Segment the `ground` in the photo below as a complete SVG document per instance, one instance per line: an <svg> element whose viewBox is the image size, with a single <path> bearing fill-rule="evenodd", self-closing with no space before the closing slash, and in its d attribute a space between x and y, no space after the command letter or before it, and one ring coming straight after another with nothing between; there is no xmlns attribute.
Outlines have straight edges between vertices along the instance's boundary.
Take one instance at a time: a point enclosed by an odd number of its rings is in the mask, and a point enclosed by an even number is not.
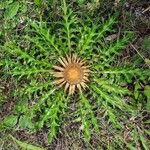
<svg viewBox="0 0 150 150"><path fill-rule="evenodd" d="M133 31L135 35L134 39L124 50L119 57L120 61L125 60L129 63L136 61L143 61L146 63L141 63L141 67L150 67L150 24L150 4L149 0L106 0L87 0L68 0L67 2L74 11L82 13L80 17L84 19L85 15L84 14L88 15L94 19L92 20L104 20L116 12L119 16L118 22L116 28L127 31ZM52 20L57 22L59 18L60 8L60 2L56 0L45 0L40 3L40 0L26 0L28 1L23 0L19 1L19 6L14 5L17 10L18 11L11 12L10 4L15 3L15 0L7 0L9 1L2 0L0 3L0 45L2 45L9 39L13 39L17 42L23 42L19 39L19 35L26 34L25 28L27 24L28 19L34 20L38 20L42 19L46 21L50 24ZM78 124L66 124L62 130L69 134L71 133L72 137L65 135L63 136L60 132L55 140L50 144L48 144L47 140L47 127L35 133L30 133L25 130L17 130L17 126L15 130L0 130L0 149L5 150L13 149L17 150L21 149L16 143L11 141L9 134L13 135L17 139L21 141L26 141L31 144L40 146L49 150L69 150L70 148L73 150L92 149L96 149L97 145L99 142L95 136L91 142L92 147L88 147L82 140L78 140L77 135L74 133L77 128ZM11 94L11 89L16 88L13 77L8 79L7 77L2 76L0 79L0 118L4 119L8 115L12 114L12 111L15 104L16 100ZM129 120L125 121L126 127L123 133L117 135L120 135L128 141L132 140L130 135L134 129L128 124L135 124L140 131L144 133L144 129L149 131L149 124L145 124L144 122L150 120L150 112L146 110L141 97L141 101L138 102L138 110L139 114L134 118L129 118ZM111 132L107 130L107 125L104 125L105 128L103 129L102 134L104 139L101 140L101 145L107 141L112 141L115 134L113 130ZM144 91L145 87L149 85L150 81L146 83L141 83L138 81L134 81L134 85L140 86L139 90ZM141 150L146 147L140 145L141 143L137 141L136 145L136 149ZM105 40L113 40L118 35L112 34ZM150 140L150 134L147 133L146 140ZM132 84L130 89L135 89ZM0 51L0 59L2 55ZM22 43L27 44L27 48L29 43ZM74 132L71 132L73 128ZM136 89L135 92L136 95Z"/></svg>

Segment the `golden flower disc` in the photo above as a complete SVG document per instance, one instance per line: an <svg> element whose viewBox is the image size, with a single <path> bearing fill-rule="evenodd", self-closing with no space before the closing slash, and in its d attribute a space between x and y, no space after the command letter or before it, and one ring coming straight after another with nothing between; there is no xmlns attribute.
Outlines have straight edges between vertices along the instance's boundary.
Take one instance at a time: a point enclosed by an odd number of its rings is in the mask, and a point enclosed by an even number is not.
<svg viewBox="0 0 150 150"><path fill-rule="evenodd" d="M73 84L77 84L81 82L84 74L82 70L81 66L78 65L80 64L70 64L72 65L68 65L64 71L64 77L67 82L72 85Z"/></svg>
<svg viewBox="0 0 150 150"><path fill-rule="evenodd" d="M86 66L84 61L79 58L78 58L76 54L74 54L70 56L67 55L66 58L63 58L59 59L60 66L54 66L52 67L56 70L58 70L53 72L53 76L57 78L54 82L59 87L63 87L61 86L65 85L65 92L68 88L69 92L69 95L74 93L77 87L77 89L81 92L83 87L84 90L87 87L86 82L89 81L88 78L90 70L87 68L90 66Z"/></svg>

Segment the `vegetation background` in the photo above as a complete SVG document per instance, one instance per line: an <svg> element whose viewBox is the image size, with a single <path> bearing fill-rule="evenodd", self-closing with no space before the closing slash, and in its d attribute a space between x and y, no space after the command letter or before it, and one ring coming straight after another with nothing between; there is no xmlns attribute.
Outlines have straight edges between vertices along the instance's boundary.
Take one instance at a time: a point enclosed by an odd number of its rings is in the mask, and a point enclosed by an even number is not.
<svg viewBox="0 0 150 150"><path fill-rule="evenodd" d="M126 128L121 131L113 130L108 130L109 126L105 125L101 132L102 134L98 137L93 137L89 144L85 143L81 138L80 140L75 137L68 137L60 133L58 135L56 139L50 144L47 141L47 134L48 130L46 127L34 133L31 133L16 126L16 128L10 129L0 127L0 149L4 150L15 149L13 150L26 149L35 150L46 149L67 150L71 149L75 150L90 149L115 149L114 145L118 144L118 149L145 150L150 150L150 81L149 79L145 81L135 80L129 85L129 88L133 93L135 99L134 104L137 110L137 115L124 121ZM81 21L88 17L96 22L108 19L114 13L118 14L118 21L114 28L114 29L125 31L134 31L135 36L125 49L119 55L117 63L123 60L127 63L137 65L142 68L149 68L150 64L150 4L149 0L67 0L67 3L71 9L81 15ZM55 0L0 0L0 47L7 41L13 40L14 43L25 44L23 47L28 47L28 43L24 43L20 37L29 33L25 30L28 25L28 22L34 20L38 21L42 20L53 26L52 21L54 23L59 20L61 10L60 9L61 1ZM0 121L2 122L7 116L12 115L16 101L11 92L14 88L17 89L14 78L8 78L8 76L3 75L3 70L1 60L0 63ZM112 31L110 35L106 36L106 40L113 41L119 35ZM66 132L70 132L76 127L76 123L71 126L66 127ZM12 125L17 123L17 120L11 118L11 120L7 119L7 123ZM0 58L3 58L3 54L0 49ZM120 115L118 111L117 117Z"/></svg>

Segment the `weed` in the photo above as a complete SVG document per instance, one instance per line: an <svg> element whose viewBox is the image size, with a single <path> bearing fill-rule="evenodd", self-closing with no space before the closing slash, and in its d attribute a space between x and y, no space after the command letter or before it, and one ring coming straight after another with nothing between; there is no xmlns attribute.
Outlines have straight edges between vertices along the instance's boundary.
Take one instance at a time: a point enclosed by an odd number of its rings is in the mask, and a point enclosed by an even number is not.
<svg viewBox="0 0 150 150"><path fill-rule="evenodd" d="M14 88L13 95L17 101L12 114L4 119L1 127L2 129L11 128L18 126L28 130L32 133L45 127L49 127L48 140L50 144L57 135L59 130L61 130L61 126L65 123L66 114L68 113L69 105L71 103L76 103L76 109L73 113L73 122L80 124L79 131L83 140L87 143L91 141L93 136L100 134L103 126L100 126L103 120L113 131L122 131L126 125L120 120L130 118L137 114L134 103L134 95L128 86L136 79L143 81L147 80L150 74L149 70L145 68L139 68L135 65L122 63L117 64L117 57L122 49L133 39L133 33L129 32L125 32L120 35L116 41L107 41L105 37L112 31L113 25L118 21L116 16L109 17L107 21L101 22L101 24L96 23L89 19L84 23L78 17L69 7L64 0L63 0L61 8L62 14L59 22L55 22L55 26L41 20L39 21L28 20L27 34L22 36L24 40L23 42L26 46L18 43L14 40L8 40L1 46L4 57L3 56L0 62L3 68L3 74L9 77L14 77L17 83L17 88ZM90 67L89 82L87 83L88 89L76 91L74 95L69 96L61 89L54 85L53 66L58 63L58 58L65 57L68 55L73 53L77 54L80 58L85 59ZM123 148L123 143L127 143L116 136L116 140L112 142L112 148ZM145 147L145 141L141 132L138 135L144 144L143 147ZM108 142L101 146L108 148ZM127 147L133 147L127 144ZM101 116L98 114L103 112ZM127 117L123 115L127 113Z"/></svg>

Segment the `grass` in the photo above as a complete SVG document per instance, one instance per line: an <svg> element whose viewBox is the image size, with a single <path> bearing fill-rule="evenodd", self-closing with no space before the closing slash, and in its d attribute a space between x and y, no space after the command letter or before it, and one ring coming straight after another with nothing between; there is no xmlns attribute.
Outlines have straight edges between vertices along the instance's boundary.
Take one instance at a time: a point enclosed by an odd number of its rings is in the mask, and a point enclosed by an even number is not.
<svg viewBox="0 0 150 150"><path fill-rule="evenodd" d="M113 8L110 14L101 15L107 10L103 9L105 2L93 1L87 3L84 1L78 1L75 3L70 3L53 1L49 4L47 0L42 2L38 1L31 2L29 1L16 2L10 1L7 2L1 1L2 16L1 47L0 61L1 71L1 86L0 97L2 110L7 110L6 112L2 111L1 128L0 126L2 140L1 141L2 149L10 149L7 146L8 139L7 138L10 131L13 136L8 136L16 140L15 150L20 146L27 147L28 142L28 149L38 149L33 145L40 145L44 148L49 149L60 149L64 148L69 149L139 149L149 149L149 98L149 77L150 73L149 69L147 52L140 52L135 46L137 34L130 25L126 28L122 24L122 28L118 30L119 21L121 10L114 11ZM53 84L54 78L51 72L53 71L53 65L58 64L58 58L63 57L71 53L76 53L90 65L90 81L88 85L89 88L80 92L76 90L76 94L69 96L64 91ZM142 43L145 51L147 48L146 40ZM100 8L102 8L98 15L100 18L95 15ZM131 47L136 51L130 52ZM50 11L49 15L45 12ZM138 53L134 56L133 57L133 53ZM14 26L10 26L13 22ZM110 4L107 9L110 8Z"/></svg>

